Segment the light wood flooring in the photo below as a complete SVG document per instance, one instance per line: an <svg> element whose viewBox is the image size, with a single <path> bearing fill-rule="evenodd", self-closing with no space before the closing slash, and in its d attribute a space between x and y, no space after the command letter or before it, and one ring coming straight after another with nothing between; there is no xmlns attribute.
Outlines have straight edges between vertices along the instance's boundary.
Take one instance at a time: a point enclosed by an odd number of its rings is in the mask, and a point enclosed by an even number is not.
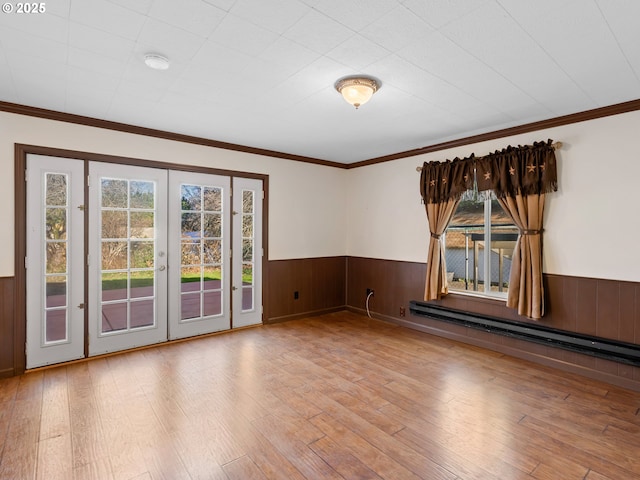
<svg viewBox="0 0 640 480"><path fill-rule="evenodd" d="M236 479L241 480L264 479L587 479L591 480L640 478L640 394L433 336L376 321L352 313L344 312L297 321L259 327L38 371L0 381L0 479Z"/></svg>

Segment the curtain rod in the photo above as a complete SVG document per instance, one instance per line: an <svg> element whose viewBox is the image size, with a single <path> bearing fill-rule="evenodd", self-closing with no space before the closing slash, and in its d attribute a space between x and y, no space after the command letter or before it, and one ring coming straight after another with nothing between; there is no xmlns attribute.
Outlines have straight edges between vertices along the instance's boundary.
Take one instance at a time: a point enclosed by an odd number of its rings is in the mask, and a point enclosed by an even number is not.
<svg viewBox="0 0 640 480"><path fill-rule="evenodd" d="M562 148L562 142L554 142L556 143L552 143L551 146L554 150L557 150ZM422 171L422 166L418 166L417 168L416 166L416 171L418 172ZM486 157L483 156L481 157L476 157L476 159L481 159Z"/></svg>

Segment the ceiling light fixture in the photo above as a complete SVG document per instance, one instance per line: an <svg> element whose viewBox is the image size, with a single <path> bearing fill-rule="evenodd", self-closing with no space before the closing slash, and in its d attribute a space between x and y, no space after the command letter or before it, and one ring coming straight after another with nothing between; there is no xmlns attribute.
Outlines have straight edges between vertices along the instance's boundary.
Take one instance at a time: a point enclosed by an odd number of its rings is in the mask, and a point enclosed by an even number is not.
<svg viewBox="0 0 640 480"><path fill-rule="evenodd" d="M346 101L357 109L362 105L370 100L373 95L381 86L377 80L371 77L361 76L350 76L338 80L335 85L336 90L340 93Z"/></svg>
<svg viewBox="0 0 640 480"><path fill-rule="evenodd" d="M165 57L161 55L153 53L149 53L144 56L144 61L147 66L153 69L158 70L167 70L169 67L169 60Z"/></svg>

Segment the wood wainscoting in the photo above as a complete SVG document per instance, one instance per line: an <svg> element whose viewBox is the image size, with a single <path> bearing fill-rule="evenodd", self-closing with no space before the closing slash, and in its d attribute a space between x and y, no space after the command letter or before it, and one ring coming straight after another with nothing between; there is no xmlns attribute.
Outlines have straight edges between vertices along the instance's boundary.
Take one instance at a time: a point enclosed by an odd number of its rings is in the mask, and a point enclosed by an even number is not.
<svg viewBox="0 0 640 480"><path fill-rule="evenodd" d="M367 287L376 291L369 304L372 316L411 328L483 347L621 386L640 391L640 368L594 357L412 315L409 311L409 301L422 299L426 267L424 263L341 256L315 258L271 260L265 280L265 323L276 323L345 309L365 313ZM549 327L622 341L640 345L640 283L546 274L545 279L547 313L541 322ZM0 376L10 376L16 373L16 351L21 348L15 344L14 294L16 281L12 276L0 279ZM501 301L452 294L436 304L456 309L512 320L528 321L505 306Z"/></svg>
<svg viewBox="0 0 640 480"><path fill-rule="evenodd" d="M269 261L268 288L268 311L265 315L265 323L273 323L316 315L345 309L346 303L345 295L346 287L346 257L342 256L330 257L278 260Z"/></svg>
<svg viewBox="0 0 640 480"><path fill-rule="evenodd" d="M497 351L640 391L640 367L633 366L495 334L445 322L411 315L409 311L409 300L422 300L426 267L424 263L385 260L357 257L347 257L347 306L351 310L364 314L367 288L376 291L369 303L370 312L374 317L419 330ZM640 344L640 283L545 274L545 303L547 312L540 323L553 328L631 343ZM459 310L511 320L534 322L518 315L502 301L457 294L451 294L434 304ZM401 307L405 313L401 316Z"/></svg>
<svg viewBox="0 0 640 480"><path fill-rule="evenodd" d="M13 277L0 277L0 377L8 377L14 375L14 352L14 302L15 280Z"/></svg>

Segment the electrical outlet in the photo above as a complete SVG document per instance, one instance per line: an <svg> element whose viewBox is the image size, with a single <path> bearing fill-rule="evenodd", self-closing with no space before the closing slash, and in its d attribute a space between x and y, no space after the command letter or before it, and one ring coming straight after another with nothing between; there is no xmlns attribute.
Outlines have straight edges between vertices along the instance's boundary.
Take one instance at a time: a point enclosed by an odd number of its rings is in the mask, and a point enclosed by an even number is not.
<svg viewBox="0 0 640 480"><path fill-rule="evenodd" d="M405 317L406 312L405 307L400 307L400 311L399 313L400 317Z"/></svg>
<svg viewBox="0 0 640 480"><path fill-rule="evenodd" d="M374 295L374 290L370 288L368 288L367 287L366 292L367 297L372 296L372 298L375 294Z"/></svg>
<svg viewBox="0 0 640 480"><path fill-rule="evenodd" d="M299 298L299 291L294 291L294 300L300 299Z"/></svg>

